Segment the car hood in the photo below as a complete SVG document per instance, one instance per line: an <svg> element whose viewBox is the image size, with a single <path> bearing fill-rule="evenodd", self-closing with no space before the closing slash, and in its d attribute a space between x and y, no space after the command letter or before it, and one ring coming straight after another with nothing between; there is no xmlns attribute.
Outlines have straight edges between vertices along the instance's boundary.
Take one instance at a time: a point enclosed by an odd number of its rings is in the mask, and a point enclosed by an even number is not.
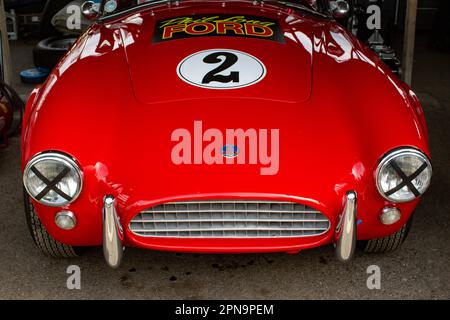
<svg viewBox="0 0 450 320"><path fill-rule="evenodd" d="M279 16L277 11L271 10L263 13L256 10L250 10L245 4L235 5L224 14L220 10L209 7L201 9L199 5L193 5L179 13L167 10L152 14L147 12L126 19L120 30L126 54L132 85L137 99L144 103L154 103L179 100L238 97L245 98L253 98L298 102L306 100L310 97L313 36L314 23L290 16L290 19L297 19L296 23L289 25L285 20L289 20L289 15ZM209 90L184 82L177 71L179 64L190 55L206 50L225 50L237 51L257 58L265 67L267 74L263 81L253 85L233 90ZM219 36L217 29L206 36L189 35L185 32L175 32L168 35L162 34L170 21L185 19L207 21L211 28L219 29L215 23L220 20L235 21L257 19L265 23L273 23L269 30L277 35L267 39L261 37L239 36L233 32L228 32L228 36ZM294 40L285 41L283 32ZM196 28L200 30L205 25L200 25ZM164 40L165 36L174 38ZM246 24L239 24L240 29ZM257 28L258 33L264 31ZM176 21L173 26L179 26Z"/></svg>
<svg viewBox="0 0 450 320"><path fill-rule="evenodd" d="M144 11L93 26L77 43L52 73L46 83L30 102L25 119L28 124L24 133L23 163L27 162L33 155L44 150L58 150L74 155L91 178L85 185L93 187L95 181L101 181L134 201L153 198L164 199L177 195L224 194L257 194L300 195L314 199L336 199L335 195L353 188L364 194L369 184L374 189L373 172L380 157L391 149L401 146L414 146L428 152L424 127L412 105L409 91L367 50L361 47L355 39L334 22L281 10L258 10L258 15L278 20L284 33L283 42L235 37L188 38L153 44L155 16L164 18L198 13L199 8L187 6L175 14L165 6L160 13ZM177 165L171 157L175 143L172 138L176 129L186 130L193 134L195 121L201 121L204 130L212 128L224 133L229 129L279 130L279 168L275 175L261 175L261 164L210 165L206 164ZM249 53L262 61L267 67L266 78L255 85L235 90L212 90L195 87L179 79L176 69L181 60L195 52L211 48L228 48ZM235 2L230 12L256 13L248 5ZM211 12L217 12L217 8L208 7ZM333 200L337 208L342 204Z"/></svg>

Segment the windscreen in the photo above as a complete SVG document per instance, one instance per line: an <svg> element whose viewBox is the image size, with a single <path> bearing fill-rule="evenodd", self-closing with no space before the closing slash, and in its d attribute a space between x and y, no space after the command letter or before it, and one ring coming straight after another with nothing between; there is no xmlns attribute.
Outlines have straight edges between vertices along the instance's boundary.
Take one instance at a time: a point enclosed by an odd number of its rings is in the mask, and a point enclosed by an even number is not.
<svg viewBox="0 0 450 320"><path fill-rule="evenodd" d="M164 3L164 0L102 0L101 11L103 16L108 16L131 10L149 5L153 3ZM319 4L319 0L293 0L291 1L279 1L281 2L285 2L302 5L310 9L318 10Z"/></svg>

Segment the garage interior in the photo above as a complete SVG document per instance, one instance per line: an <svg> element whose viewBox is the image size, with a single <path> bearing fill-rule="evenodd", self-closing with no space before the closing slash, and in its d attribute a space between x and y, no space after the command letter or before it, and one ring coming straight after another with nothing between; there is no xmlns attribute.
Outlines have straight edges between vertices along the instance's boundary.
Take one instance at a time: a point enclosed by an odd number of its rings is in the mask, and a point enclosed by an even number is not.
<svg viewBox="0 0 450 320"><path fill-rule="evenodd" d="M342 264L335 260L332 246L304 251L297 255L277 254L215 255L185 254L149 251L130 248L126 250L127 259L117 271L105 267L101 249L91 249L88 255L72 260L59 260L46 258L37 251L29 237L23 211L20 159L20 136L9 137L8 146L0 149L0 252L0 299L88 299L101 298L122 299L126 298L149 299L416 299L450 299L450 231L450 129L450 24L447 16L450 10L449 0L418 0L394 1L397 9L388 41L402 61L402 76L418 95L424 110L428 125L433 165L433 178L431 186L415 213L413 227L408 239L399 251L381 255L368 255L358 254L350 264ZM40 39L38 28L41 17L42 1L32 5L6 11L7 15L0 14L2 33L2 71L5 82L10 84L25 101L36 84L23 83L20 72L34 67L33 50ZM367 290L366 283L367 275L366 270L369 265L378 265L383 271L382 290ZM83 290L68 290L66 268L72 264L82 267ZM4 25L12 21L4 33ZM1 8L5 1L0 0ZM9 35L10 41L4 40Z"/></svg>

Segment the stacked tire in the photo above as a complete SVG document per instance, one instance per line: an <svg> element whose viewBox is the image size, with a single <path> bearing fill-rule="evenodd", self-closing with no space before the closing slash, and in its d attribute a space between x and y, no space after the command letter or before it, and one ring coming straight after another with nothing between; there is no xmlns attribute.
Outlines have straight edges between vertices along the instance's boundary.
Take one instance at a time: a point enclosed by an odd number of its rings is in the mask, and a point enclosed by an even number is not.
<svg viewBox="0 0 450 320"><path fill-rule="evenodd" d="M46 68L50 70L54 68L59 61L66 53L75 42L77 38L73 36L57 36L53 37L47 38L39 42L36 46L33 51L33 57L35 66L39 68Z"/></svg>
<svg viewBox="0 0 450 320"><path fill-rule="evenodd" d="M62 9L73 0L48 0L45 6L41 21L40 32L40 38L44 39L38 43L33 51L34 65L39 68L53 69L59 61L66 53L77 39L77 35L64 35L55 29L52 23L53 17Z"/></svg>

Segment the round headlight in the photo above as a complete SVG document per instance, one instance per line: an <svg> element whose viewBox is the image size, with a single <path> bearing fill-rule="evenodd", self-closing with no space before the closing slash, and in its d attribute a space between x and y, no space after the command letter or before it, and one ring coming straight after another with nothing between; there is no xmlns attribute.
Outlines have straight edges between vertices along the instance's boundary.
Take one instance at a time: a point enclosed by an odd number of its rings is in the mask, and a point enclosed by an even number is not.
<svg viewBox="0 0 450 320"><path fill-rule="evenodd" d="M24 171L23 179L26 190L32 198L41 203L50 206L63 206L75 201L81 191L82 185L82 174L78 166L72 158L58 153L44 153L36 156L28 163Z"/></svg>
<svg viewBox="0 0 450 320"><path fill-rule="evenodd" d="M384 157L378 166L376 173L376 181L378 190L383 197L389 201L399 203L411 201L420 196L426 191L430 184L432 173L432 167L427 157L419 151L414 149L402 149L391 152Z"/></svg>

